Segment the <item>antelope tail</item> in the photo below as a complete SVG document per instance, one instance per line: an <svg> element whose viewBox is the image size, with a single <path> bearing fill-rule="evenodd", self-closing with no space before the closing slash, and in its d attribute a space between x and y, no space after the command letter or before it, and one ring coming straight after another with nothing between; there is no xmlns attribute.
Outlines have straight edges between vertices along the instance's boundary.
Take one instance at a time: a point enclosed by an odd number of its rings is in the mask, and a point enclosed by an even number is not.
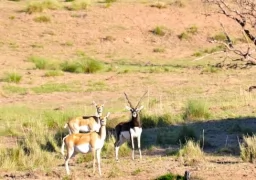
<svg viewBox="0 0 256 180"><path fill-rule="evenodd" d="M65 153L64 155L65 142L64 141L68 135L64 137L62 141L61 152L61 153L64 157Z"/></svg>

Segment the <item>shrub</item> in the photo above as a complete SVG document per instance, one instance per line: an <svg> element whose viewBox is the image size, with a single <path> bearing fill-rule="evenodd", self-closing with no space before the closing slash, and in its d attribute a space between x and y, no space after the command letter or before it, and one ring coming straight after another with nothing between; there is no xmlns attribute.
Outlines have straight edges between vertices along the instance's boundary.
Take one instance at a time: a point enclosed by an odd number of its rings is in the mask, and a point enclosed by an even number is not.
<svg viewBox="0 0 256 180"><path fill-rule="evenodd" d="M185 111L183 115L183 119L186 120L196 120L205 119L209 118L210 115L209 110L205 102L197 100L189 100L185 109Z"/></svg>
<svg viewBox="0 0 256 180"><path fill-rule="evenodd" d="M242 159L244 161L253 163L256 157L256 137L254 134L253 136L249 137L251 136L243 136L243 142L244 143L240 144L240 156Z"/></svg>
<svg viewBox="0 0 256 180"><path fill-rule="evenodd" d="M63 71L75 73L94 73L102 69L103 67L102 63L97 60L94 59L89 57L83 57L77 60L71 61L65 61L65 62L61 64L61 68Z"/></svg>
<svg viewBox="0 0 256 180"><path fill-rule="evenodd" d="M84 10L88 9L89 5L90 7L91 1L89 0L75 0L77 1L73 1L71 7L70 5L69 10Z"/></svg>
<svg viewBox="0 0 256 180"><path fill-rule="evenodd" d="M184 177L179 175L176 175L169 173L166 174L161 176L155 179L156 180L184 180Z"/></svg>
<svg viewBox="0 0 256 180"><path fill-rule="evenodd" d="M186 28L186 32L190 34L194 35L198 33L198 27L194 25L193 26Z"/></svg>
<svg viewBox="0 0 256 180"><path fill-rule="evenodd" d="M154 28L151 32L156 35L160 36L164 36L166 33L166 31L164 27L162 26L158 26Z"/></svg>
<svg viewBox="0 0 256 180"><path fill-rule="evenodd" d="M16 72L7 72L9 73L5 73L3 78L2 81L7 82L19 83L21 81L22 77L21 75Z"/></svg>
<svg viewBox="0 0 256 180"><path fill-rule="evenodd" d="M181 40L187 40L191 38L191 36L186 32L182 32L179 36L178 34L178 38Z"/></svg>
<svg viewBox="0 0 256 180"><path fill-rule="evenodd" d="M204 154L202 150L200 148L199 144L194 142L191 140L190 140L182 147L184 148L180 149L178 155L179 157L185 164L190 165L194 165L196 163L201 162L204 158Z"/></svg>
<svg viewBox="0 0 256 180"><path fill-rule="evenodd" d="M160 9L167 8L167 6L165 2L161 2L159 1L155 3L150 6L153 7Z"/></svg>
<svg viewBox="0 0 256 180"><path fill-rule="evenodd" d="M30 56L28 59L28 61L33 62L35 65L37 69L47 69L54 70L58 69L57 64L54 64L52 61L52 60L42 57L34 56Z"/></svg>
<svg viewBox="0 0 256 180"><path fill-rule="evenodd" d="M34 20L36 22L43 23L41 22L47 23L45 22L50 22L51 21L50 17L42 15L42 16L35 17Z"/></svg>
<svg viewBox="0 0 256 180"><path fill-rule="evenodd" d="M30 14L38 12L43 12L43 10L48 9L53 9L51 10L59 9L60 7L60 3L56 0L45 0L43 1L32 1L28 4L26 9L25 10L26 12Z"/></svg>
<svg viewBox="0 0 256 180"><path fill-rule="evenodd" d="M220 33L218 34L217 34L212 37L214 40L221 41L226 41L227 39L225 34L224 33Z"/></svg>

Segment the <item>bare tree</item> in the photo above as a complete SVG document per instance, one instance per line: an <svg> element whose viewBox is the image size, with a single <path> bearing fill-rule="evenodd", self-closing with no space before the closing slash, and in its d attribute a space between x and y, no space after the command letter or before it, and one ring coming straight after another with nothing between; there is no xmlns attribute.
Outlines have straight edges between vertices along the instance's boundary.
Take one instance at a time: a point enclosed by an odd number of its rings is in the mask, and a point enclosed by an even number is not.
<svg viewBox="0 0 256 180"><path fill-rule="evenodd" d="M223 24L221 24L223 30L226 37L226 42L211 40L214 42L220 43L226 46L227 50L232 52L240 56L242 60L246 62L246 65L256 65L256 54L255 50L256 46L256 1L254 0L203 0L204 3L207 3L217 7L218 9L218 13L222 14L227 17L236 22L240 25L242 33L245 38L247 42L247 47L236 47L232 41L229 34L228 33L225 29Z"/></svg>
<svg viewBox="0 0 256 180"><path fill-rule="evenodd" d="M225 29L224 24L220 23L226 37L226 41L222 41L210 40L213 42L219 43L225 46L227 51L231 52L239 56L239 60L243 62L244 66L242 67L250 67L256 65L256 9L256 0L201 0L205 3L217 7L217 13L221 14L237 23L241 27L241 31L243 35L246 40L247 44L246 46L235 45L232 41L229 34ZM256 86L252 86L247 90L252 91Z"/></svg>

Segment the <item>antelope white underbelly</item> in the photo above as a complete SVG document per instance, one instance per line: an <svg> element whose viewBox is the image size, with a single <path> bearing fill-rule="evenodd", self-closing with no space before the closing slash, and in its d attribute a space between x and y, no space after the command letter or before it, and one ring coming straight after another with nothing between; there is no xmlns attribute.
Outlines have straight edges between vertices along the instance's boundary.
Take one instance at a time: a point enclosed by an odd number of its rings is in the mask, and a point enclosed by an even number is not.
<svg viewBox="0 0 256 180"><path fill-rule="evenodd" d="M142 128L138 127L133 127L135 128L131 128L130 131L132 137L139 137L140 136L142 132Z"/></svg>
<svg viewBox="0 0 256 180"><path fill-rule="evenodd" d="M80 126L79 129L79 131L84 132L89 132L90 131L89 126Z"/></svg>
<svg viewBox="0 0 256 180"><path fill-rule="evenodd" d="M77 146L75 146L75 151L81 153L87 153L91 151L91 147L89 143L85 143L87 144L81 144Z"/></svg>

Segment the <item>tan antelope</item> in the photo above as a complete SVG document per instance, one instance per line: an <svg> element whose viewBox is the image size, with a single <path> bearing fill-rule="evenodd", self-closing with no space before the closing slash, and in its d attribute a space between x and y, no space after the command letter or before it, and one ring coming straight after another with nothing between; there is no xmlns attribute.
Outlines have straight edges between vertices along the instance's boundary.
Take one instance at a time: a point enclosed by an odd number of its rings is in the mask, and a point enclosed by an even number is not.
<svg viewBox="0 0 256 180"><path fill-rule="evenodd" d="M95 116L83 116L72 118L65 124L64 128L67 128L67 126L69 130L69 134L83 132L92 132L94 131L99 132L100 125L100 121L99 117L103 116L102 115L104 104L97 104L93 101L94 106L95 104L96 110Z"/></svg>
<svg viewBox="0 0 256 180"><path fill-rule="evenodd" d="M126 108L130 111L132 116L129 122L122 122L118 124L115 128L116 134L116 141L114 145L115 145L115 157L118 162L118 152L120 147L123 143L127 141L131 141L132 145L132 158L134 161L134 138L137 138L138 146L140 156L140 160L142 158L140 146L140 141L142 130L142 124L140 120L139 112L143 109L143 106L138 107L142 99L146 94L148 92L145 92L145 93L140 99L137 105L134 107L129 100L127 95L124 93L127 100L130 106L126 106Z"/></svg>
<svg viewBox="0 0 256 180"><path fill-rule="evenodd" d="M87 153L92 152L94 160L93 161L93 173L95 173L95 168L96 160L97 158L97 161L99 173L101 176L101 168L100 164L101 158L100 159L101 150L104 144L104 142L106 138L106 123L110 113L108 113L105 117L101 117L100 120L101 126L99 132L100 133L94 132L88 133L84 133L70 134L64 137L61 149L61 152L64 156L64 148L66 145L67 153L67 154L65 158L65 165L66 171L69 176L70 172L68 164L69 160L77 154L80 153L86 154Z"/></svg>

